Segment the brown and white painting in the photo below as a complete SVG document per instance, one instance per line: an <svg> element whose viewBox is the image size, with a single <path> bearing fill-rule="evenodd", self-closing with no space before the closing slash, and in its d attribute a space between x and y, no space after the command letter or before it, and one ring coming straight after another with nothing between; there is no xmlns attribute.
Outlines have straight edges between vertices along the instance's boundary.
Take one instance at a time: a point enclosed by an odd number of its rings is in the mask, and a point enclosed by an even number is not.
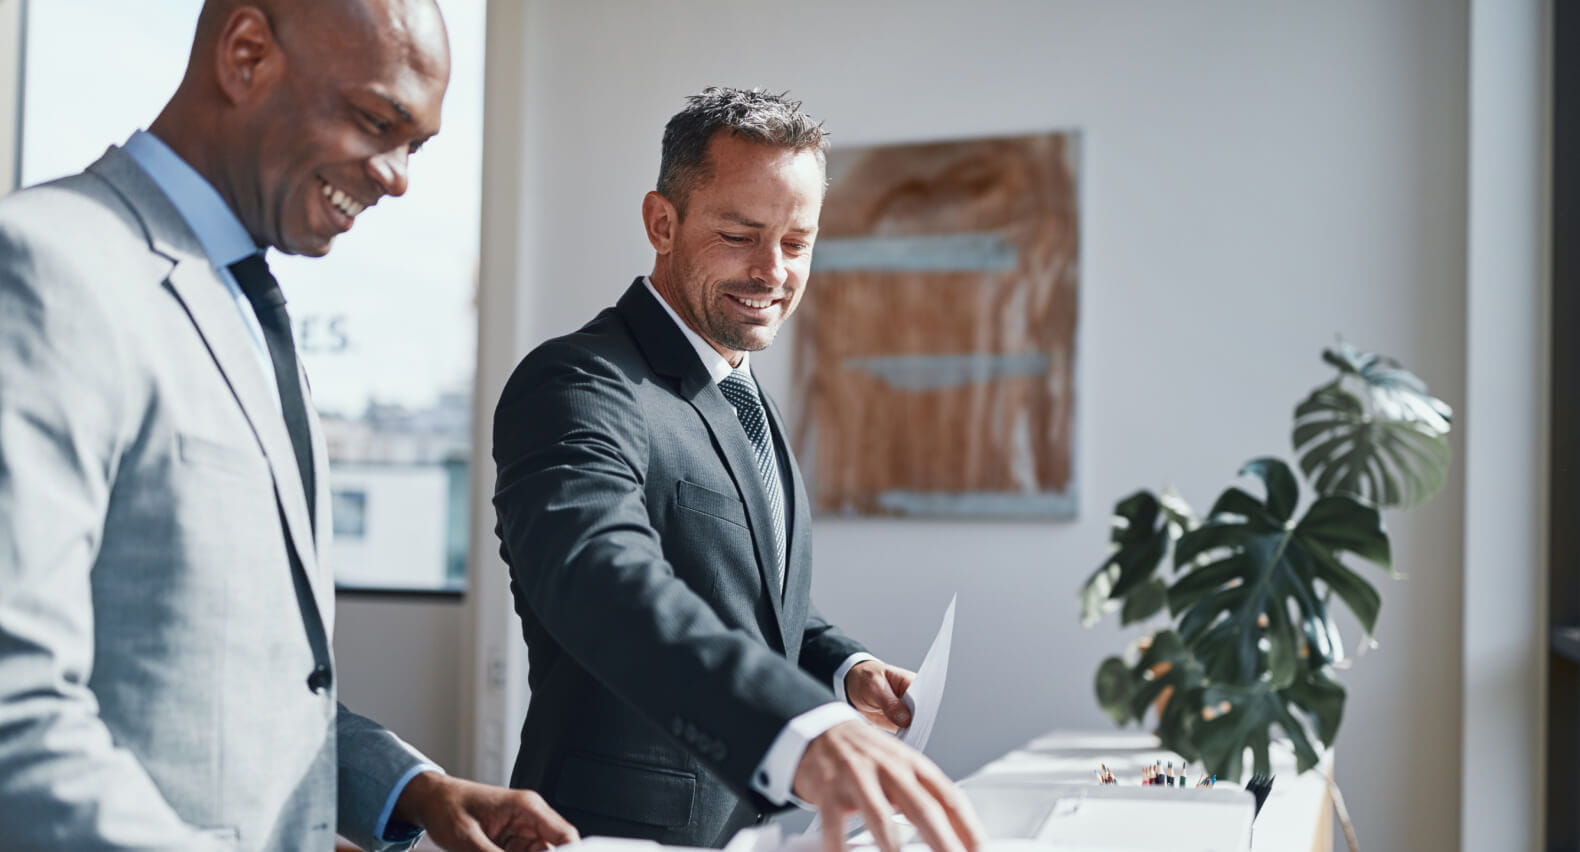
<svg viewBox="0 0 1580 852"><path fill-rule="evenodd" d="M808 479L814 511L824 515L978 518L1068 519L1076 516L1074 379L1079 281L1079 137L1071 132L1042 135L833 150L829 157L829 186L813 261L811 288L796 326L795 379L800 405L793 437Z"/></svg>

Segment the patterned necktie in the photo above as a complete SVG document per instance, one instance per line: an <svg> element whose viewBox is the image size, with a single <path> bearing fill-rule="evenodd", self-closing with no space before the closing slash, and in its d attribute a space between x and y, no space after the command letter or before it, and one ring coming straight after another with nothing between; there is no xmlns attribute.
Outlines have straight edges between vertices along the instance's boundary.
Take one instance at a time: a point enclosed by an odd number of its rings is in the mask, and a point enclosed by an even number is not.
<svg viewBox="0 0 1580 852"><path fill-rule="evenodd" d="M717 386L733 407L753 447L757 468L769 502L773 536L773 571L777 574L780 594L783 595L786 579L784 565L786 550L786 534L784 514L784 497L779 478L778 467L763 405L754 381L748 371L737 369L720 381Z"/></svg>
<svg viewBox="0 0 1580 852"><path fill-rule="evenodd" d="M261 254L253 254L229 266L230 270L251 304L261 327L272 360L283 413L306 496L310 519L316 534L315 484L306 406L298 376L297 359L284 295Z"/></svg>

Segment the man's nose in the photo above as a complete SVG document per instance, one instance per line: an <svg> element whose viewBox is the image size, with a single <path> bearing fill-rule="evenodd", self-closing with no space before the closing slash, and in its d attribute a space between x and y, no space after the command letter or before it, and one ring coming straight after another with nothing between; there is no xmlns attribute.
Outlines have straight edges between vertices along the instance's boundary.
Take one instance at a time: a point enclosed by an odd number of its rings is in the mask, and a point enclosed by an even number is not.
<svg viewBox="0 0 1580 852"><path fill-rule="evenodd" d="M372 177L386 195L399 197L404 194L408 185L408 151L406 146L402 144L371 159L369 164Z"/></svg>
<svg viewBox="0 0 1580 852"><path fill-rule="evenodd" d="M787 270L783 251L777 243L768 243L753 257L753 265L750 271L753 278L775 288L782 286L787 278Z"/></svg>

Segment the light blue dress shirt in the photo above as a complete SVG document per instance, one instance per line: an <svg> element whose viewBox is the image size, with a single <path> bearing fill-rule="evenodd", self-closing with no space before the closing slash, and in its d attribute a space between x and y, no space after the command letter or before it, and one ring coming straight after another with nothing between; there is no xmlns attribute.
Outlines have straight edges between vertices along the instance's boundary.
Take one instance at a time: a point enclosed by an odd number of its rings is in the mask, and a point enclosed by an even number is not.
<svg viewBox="0 0 1580 852"><path fill-rule="evenodd" d="M251 255L264 252L254 242L239 219L212 185L159 138L143 129L130 136L123 148L163 192L194 234L218 277L223 283L236 306L252 340L260 369L273 394L277 408L281 405L273 364L261 327L249 301L229 269L230 265ZM421 832L413 826L388 824L396 802L409 781L422 771L443 772L438 766L419 764L406 773L394 786L374 828L374 836L393 841L408 840Z"/></svg>
<svg viewBox="0 0 1580 852"><path fill-rule="evenodd" d="M250 303L228 267L251 255L264 252L253 241L243 225L212 185L153 133L139 129L122 147L152 179L165 194L193 232L236 306L249 333L261 370L274 394L273 398L279 406L278 387L263 332Z"/></svg>

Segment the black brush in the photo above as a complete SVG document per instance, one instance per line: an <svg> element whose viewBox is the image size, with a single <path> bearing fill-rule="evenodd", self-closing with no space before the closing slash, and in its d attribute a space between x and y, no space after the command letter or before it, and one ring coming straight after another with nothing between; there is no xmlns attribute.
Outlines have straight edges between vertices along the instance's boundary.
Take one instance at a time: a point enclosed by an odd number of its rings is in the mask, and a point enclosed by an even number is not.
<svg viewBox="0 0 1580 852"><path fill-rule="evenodd" d="M1257 773L1252 775L1246 787L1247 791L1253 794L1255 805L1255 812L1253 818L1259 814L1270 792L1275 776Z"/></svg>

